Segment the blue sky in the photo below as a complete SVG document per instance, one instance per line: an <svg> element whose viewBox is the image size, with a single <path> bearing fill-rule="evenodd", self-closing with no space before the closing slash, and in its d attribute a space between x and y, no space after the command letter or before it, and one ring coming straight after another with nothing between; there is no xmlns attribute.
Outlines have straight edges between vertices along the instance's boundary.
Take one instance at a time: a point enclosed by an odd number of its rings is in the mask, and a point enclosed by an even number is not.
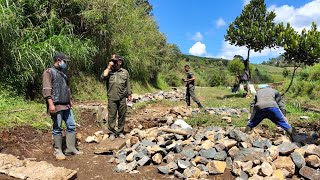
<svg viewBox="0 0 320 180"><path fill-rule="evenodd" d="M235 47L224 41L224 36L229 25L236 17L240 15L243 8L250 0L164 0L148 0L153 7L153 14L159 26L161 32L165 34L169 43L177 44L182 53L200 56L233 59L231 58L238 53L246 58L247 51L245 47ZM297 31L301 31L303 28L310 29L313 20L320 27L320 0L265 0L268 10L274 10L277 15L275 22L289 22ZM266 49L259 53L251 52L250 58L252 63L259 63L272 57L276 57L284 50L280 49Z"/></svg>

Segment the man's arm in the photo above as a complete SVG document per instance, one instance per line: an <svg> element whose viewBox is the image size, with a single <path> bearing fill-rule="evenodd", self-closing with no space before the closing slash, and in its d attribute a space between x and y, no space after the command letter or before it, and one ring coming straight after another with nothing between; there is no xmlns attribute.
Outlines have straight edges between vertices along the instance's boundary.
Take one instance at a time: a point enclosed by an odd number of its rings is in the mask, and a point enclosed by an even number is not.
<svg viewBox="0 0 320 180"><path fill-rule="evenodd" d="M112 67L114 64L112 61L110 61L107 68L104 70L100 77L101 81L102 80L108 79L106 78L108 77Z"/></svg>
<svg viewBox="0 0 320 180"><path fill-rule="evenodd" d="M250 104L250 113L253 113L254 107L257 101L257 97L256 94L253 100Z"/></svg>
<svg viewBox="0 0 320 180"><path fill-rule="evenodd" d="M52 114L56 112L55 106L52 99L51 95L52 91L52 87L51 74L49 69L47 70L43 73L43 92L42 90L43 96L46 100L48 107L48 111L51 115Z"/></svg>
<svg viewBox="0 0 320 180"><path fill-rule="evenodd" d="M282 97L278 91L276 91L275 95L275 99L280 109L285 116L286 112L285 104Z"/></svg>
<svg viewBox="0 0 320 180"><path fill-rule="evenodd" d="M126 84L127 88L128 96L128 101L132 101L132 89L130 80L130 76L128 72L128 76Z"/></svg>

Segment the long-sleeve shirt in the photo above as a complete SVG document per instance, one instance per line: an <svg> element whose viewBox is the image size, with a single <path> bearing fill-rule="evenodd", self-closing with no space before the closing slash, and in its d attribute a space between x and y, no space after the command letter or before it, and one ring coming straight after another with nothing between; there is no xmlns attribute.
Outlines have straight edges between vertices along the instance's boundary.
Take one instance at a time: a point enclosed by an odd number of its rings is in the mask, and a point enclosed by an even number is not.
<svg viewBox="0 0 320 180"><path fill-rule="evenodd" d="M283 100L280 94L277 90L270 88L266 88L258 90L253 101L252 100L251 106L252 106L256 109L262 109L270 107L276 107L282 109L280 110L285 110L285 105Z"/></svg>
<svg viewBox="0 0 320 180"><path fill-rule="evenodd" d="M132 94L132 90L130 82L130 77L128 71L122 68L118 69L120 70L114 71L113 70L109 72L108 76L103 76L103 74L101 75L101 79L104 80L106 80L107 90L107 95L109 100L116 101L127 97Z"/></svg>

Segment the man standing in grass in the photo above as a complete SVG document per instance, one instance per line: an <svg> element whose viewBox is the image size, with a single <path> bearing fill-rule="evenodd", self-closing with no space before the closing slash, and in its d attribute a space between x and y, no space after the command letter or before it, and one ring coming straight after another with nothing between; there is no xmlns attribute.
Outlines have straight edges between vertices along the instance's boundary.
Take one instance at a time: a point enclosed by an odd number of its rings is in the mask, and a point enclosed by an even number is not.
<svg viewBox="0 0 320 180"><path fill-rule="evenodd" d="M194 74L190 71L190 67L189 65L185 65L185 70L187 78L186 79L182 79L184 82L186 86L186 102L188 107L190 107L191 104L190 97L192 98L194 102L196 102L199 108L202 109L203 107L198 99L195 95L194 90L195 90L195 86L194 83L196 78L195 78Z"/></svg>
<svg viewBox="0 0 320 180"><path fill-rule="evenodd" d="M285 105L280 94L277 90L270 88L268 84L261 84L257 86L259 90L258 90L252 103L250 108L251 116L245 130L246 133L250 132L252 128L256 127L262 120L266 118L269 119L278 126L285 130L295 142L296 138L296 135L294 129L288 122L285 116Z"/></svg>
<svg viewBox="0 0 320 180"><path fill-rule="evenodd" d="M56 53L53 58L54 63L52 67L44 71L43 76L43 96L46 100L48 113L50 113L53 124L53 128L52 132L54 141L55 155L56 159L61 160L66 159L65 155L62 150L62 120L64 120L66 125L66 142L67 148L65 152L67 155L72 154L82 154L83 152L76 150L76 127L74 118L72 108L71 94L66 73L67 68L67 64L70 60L62 53Z"/></svg>
<svg viewBox="0 0 320 180"><path fill-rule="evenodd" d="M107 89L108 103L108 128L110 135L109 139L113 141L117 135L122 138L126 138L123 133L124 128L127 109L127 98L129 102L133 99L131 95L132 93L130 82L130 77L128 71L122 68L123 58L117 54L113 54L111 59L107 67L103 72L101 76L101 80L106 80ZM118 117L118 125L116 129L116 125L117 115Z"/></svg>

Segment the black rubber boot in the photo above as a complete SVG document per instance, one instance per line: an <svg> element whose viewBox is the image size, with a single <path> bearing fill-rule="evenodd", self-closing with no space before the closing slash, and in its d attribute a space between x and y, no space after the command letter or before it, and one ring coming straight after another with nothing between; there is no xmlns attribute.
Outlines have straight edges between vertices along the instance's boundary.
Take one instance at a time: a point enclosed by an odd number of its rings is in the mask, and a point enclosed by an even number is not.
<svg viewBox="0 0 320 180"><path fill-rule="evenodd" d="M65 158L67 157L63 154L62 149L62 136L60 135L54 135L53 137L54 141L54 145L55 151L54 156L55 154L56 159L61 160L67 159Z"/></svg>
<svg viewBox="0 0 320 180"><path fill-rule="evenodd" d="M247 125L244 132L248 134L251 133L252 128L251 128L248 126Z"/></svg>
<svg viewBox="0 0 320 180"><path fill-rule="evenodd" d="M203 109L203 107L201 103L199 101L197 104L199 109Z"/></svg>
<svg viewBox="0 0 320 180"><path fill-rule="evenodd" d="M293 142L299 142L300 141L298 135L297 135L294 127L287 129L286 131L289 136Z"/></svg>
<svg viewBox="0 0 320 180"><path fill-rule="evenodd" d="M65 150L66 155L78 155L83 154L83 152L78 150L77 151L76 144L76 133L67 133L66 136L66 143L67 147L66 152Z"/></svg>

